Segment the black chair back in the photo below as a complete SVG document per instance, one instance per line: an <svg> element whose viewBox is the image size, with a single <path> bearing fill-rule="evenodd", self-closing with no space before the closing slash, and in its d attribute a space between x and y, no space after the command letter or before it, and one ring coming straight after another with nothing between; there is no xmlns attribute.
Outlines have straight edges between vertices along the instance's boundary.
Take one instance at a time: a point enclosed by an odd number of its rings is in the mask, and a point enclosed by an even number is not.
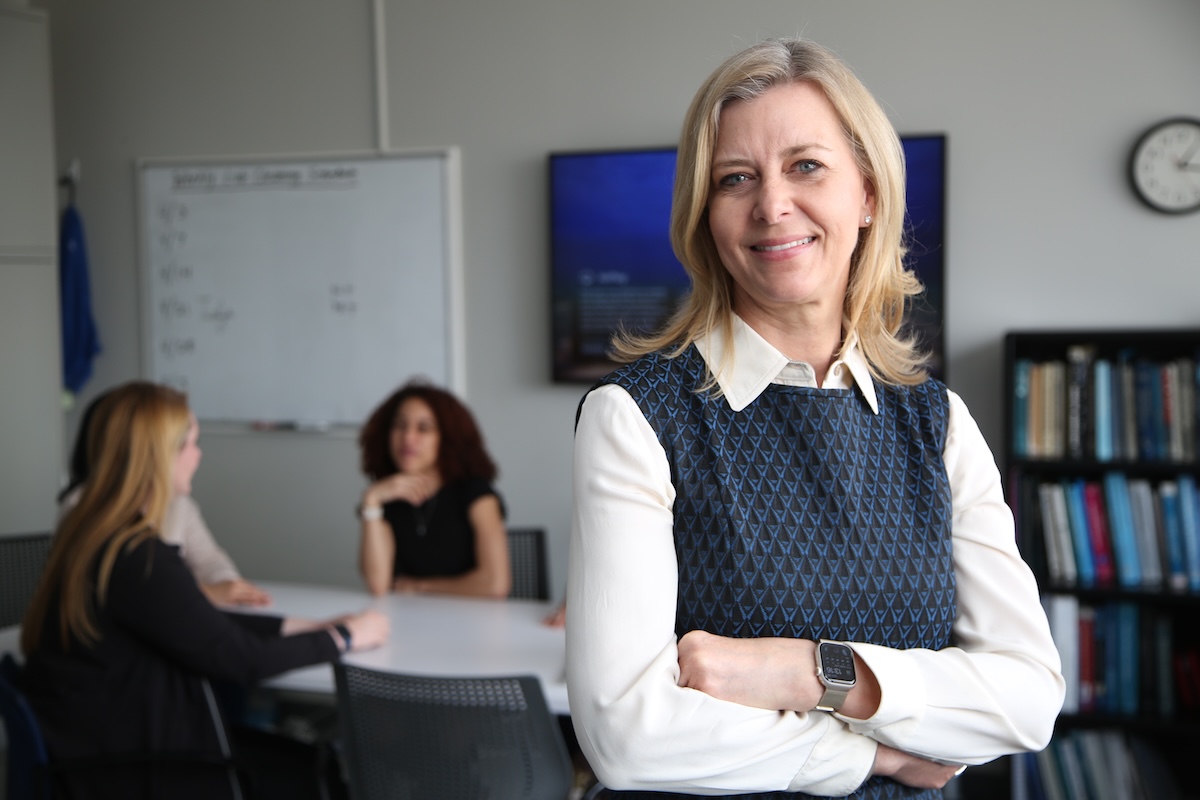
<svg viewBox="0 0 1200 800"><path fill-rule="evenodd" d="M531 599L544 601L549 599L549 588L545 531L540 528L509 528L508 533L509 552L512 575L512 586L508 597L515 599Z"/></svg>
<svg viewBox="0 0 1200 800"><path fill-rule="evenodd" d="M20 668L10 653L5 653L0 660L0 715L3 719L7 742L7 800L31 800L35 798L49 798L50 792L47 751L35 716L17 686Z"/></svg>
<svg viewBox="0 0 1200 800"><path fill-rule="evenodd" d="M335 669L338 708L353 800L480 800L566 800L574 773L559 724L547 707L538 679L532 676L484 678L432 678L377 671L336 662Z"/></svg>
<svg viewBox="0 0 1200 800"><path fill-rule="evenodd" d="M20 624L40 579L50 549L51 537L49 533L12 536L0 536L0 627L7 627Z"/></svg>

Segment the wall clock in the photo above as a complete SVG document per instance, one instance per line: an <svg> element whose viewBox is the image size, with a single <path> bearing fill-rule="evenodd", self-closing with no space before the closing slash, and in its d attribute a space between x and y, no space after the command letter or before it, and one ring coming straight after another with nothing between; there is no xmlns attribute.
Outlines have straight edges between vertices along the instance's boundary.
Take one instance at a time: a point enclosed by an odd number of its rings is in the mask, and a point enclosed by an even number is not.
<svg viewBox="0 0 1200 800"><path fill-rule="evenodd" d="M1129 176L1134 190L1139 199L1151 208L1162 213L1179 214L1200 210L1200 119L1178 117L1164 120L1153 125L1143 133L1133 147L1129 164Z"/></svg>

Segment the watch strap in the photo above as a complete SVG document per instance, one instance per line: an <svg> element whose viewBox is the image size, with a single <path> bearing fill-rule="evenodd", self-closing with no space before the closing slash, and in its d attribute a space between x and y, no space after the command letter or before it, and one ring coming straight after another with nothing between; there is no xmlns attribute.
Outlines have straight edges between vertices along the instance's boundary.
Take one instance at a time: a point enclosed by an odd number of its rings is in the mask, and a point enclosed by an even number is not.
<svg viewBox="0 0 1200 800"><path fill-rule="evenodd" d="M845 702L848 696L851 687L836 687L825 685L825 691L816 706L816 710L834 712L838 711Z"/></svg>
<svg viewBox="0 0 1200 800"><path fill-rule="evenodd" d="M347 625L343 623L339 622L333 625L334 630L339 634L343 641L345 646L344 652L349 652L352 648L352 635Z"/></svg>

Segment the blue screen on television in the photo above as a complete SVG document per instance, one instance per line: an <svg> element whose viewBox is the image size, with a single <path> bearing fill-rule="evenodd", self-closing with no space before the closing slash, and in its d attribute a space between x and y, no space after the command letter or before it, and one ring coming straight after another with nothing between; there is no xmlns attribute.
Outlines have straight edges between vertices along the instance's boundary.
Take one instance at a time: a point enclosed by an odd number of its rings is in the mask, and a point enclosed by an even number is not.
<svg viewBox="0 0 1200 800"><path fill-rule="evenodd" d="M549 156L553 359L553 379L562 382L591 382L617 366L607 355L613 333L619 328L645 332L661 327L689 290L689 279L670 247L669 224L675 165L675 148L554 153ZM930 353L930 372L944 378L942 335L945 209L945 135L902 136L908 171L909 262L927 288L910 309L909 321Z"/></svg>

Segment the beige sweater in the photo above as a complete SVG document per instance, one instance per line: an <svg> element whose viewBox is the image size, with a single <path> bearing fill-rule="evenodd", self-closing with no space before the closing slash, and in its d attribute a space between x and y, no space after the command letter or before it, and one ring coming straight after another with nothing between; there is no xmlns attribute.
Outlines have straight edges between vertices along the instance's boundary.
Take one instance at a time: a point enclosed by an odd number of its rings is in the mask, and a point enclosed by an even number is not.
<svg viewBox="0 0 1200 800"><path fill-rule="evenodd" d="M197 503L189 496L178 494L169 506L163 526L162 537L165 542L179 546L182 559L201 585L210 585L224 581L238 579L240 575L231 558L215 541L201 514ZM82 490L78 488L64 497L59 507L59 519L78 502Z"/></svg>

